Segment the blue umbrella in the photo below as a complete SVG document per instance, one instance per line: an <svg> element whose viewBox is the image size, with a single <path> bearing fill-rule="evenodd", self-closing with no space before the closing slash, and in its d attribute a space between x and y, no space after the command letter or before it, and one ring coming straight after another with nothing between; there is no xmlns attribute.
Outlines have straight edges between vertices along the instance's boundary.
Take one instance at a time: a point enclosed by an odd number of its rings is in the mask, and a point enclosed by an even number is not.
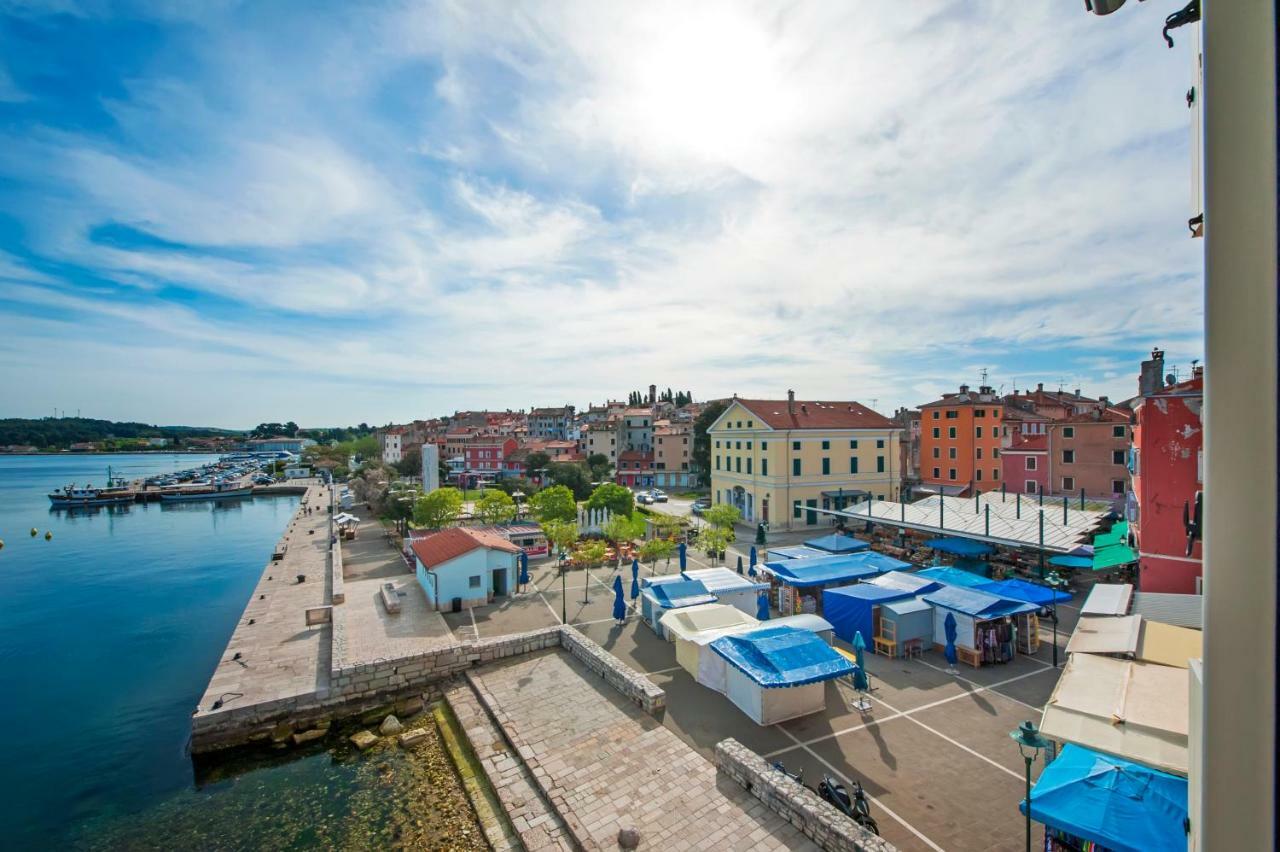
<svg viewBox="0 0 1280 852"><path fill-rule="evenodd" d="M638 582L639 565L638 560L633 559L632 568L632 580L630 597L633 600L639 596L640 590Z"/></svg>
<svg viewBox="0 0 1280 852"><path fill-rule="evenodd" d="M686 558L687 546L683 541L678 546L679 562L679 566L682 573L686 568Z"/></svg>
<svg viewBox="0 0 1280 852"><path fill-rule="evenodd" d="M626 605L624 599L623 584L620 576L615 576L613 585L613 589L615 597L613 607L613 616L615 620L622 621L626 618Z"/></svg>
<svg viewBox="0 0 1280 852"><path fill-rule="evenodd" d="M758 603L757 614L757 620L762 621L769 620L769 601L767 593L762 592L758 596L757 605Z"/></svg>
<svg viewBox="0 0 1280 852"><path fill-rule="evenodd" d="M946 644L944 648L944 653L949 665L955 667L957 660L957 656L955 644L957 636L957 625L953 613L948 613L944 622L944 633L946 640Z"/></svg>
<svg viewBox="0 0 1280 852"><path fill-rule="evenodd" d="M856 668L853 677L853 683L855 690L866 692L869 688L869 682L865 670L865 642L860 631L855 631L853 642Z"/></svg>
<svg viewBox="0 0 1280 852"><path fill-rule="evenodd" d="M528 555L526 551L521 550L519 559L520 565L520 572L518 581L519 585L524 586L529 584L530 580L528 572Z"/></svg>
<svg viewBox="0 0 1280 852"><path fill-rule="evenodd" d="M741 554L737 558L737 573L743 574L743 560Z"/></svg>
<svg viewBox="0 0 1280 852"><path fill-rule="evenodd" d="M757 562L758 555L756 547L754 545L750 547L749 558L749 566L754 567Z"/></svg>

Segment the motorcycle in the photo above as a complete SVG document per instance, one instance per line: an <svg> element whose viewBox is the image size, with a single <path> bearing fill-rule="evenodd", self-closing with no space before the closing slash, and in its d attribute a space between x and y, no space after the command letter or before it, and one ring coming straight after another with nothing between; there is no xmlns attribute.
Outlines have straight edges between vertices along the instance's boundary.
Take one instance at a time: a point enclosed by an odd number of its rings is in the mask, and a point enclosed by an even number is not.
<svg viewBox="0 0 1280 852"><path fill-rule="evenodd" d="M870 816L869 807L861 783L853 780L854 792L851 798L845 786L826 774L819 784L818 792L821 797L867 830L879 836L878 826L874 818Z"/></svg>

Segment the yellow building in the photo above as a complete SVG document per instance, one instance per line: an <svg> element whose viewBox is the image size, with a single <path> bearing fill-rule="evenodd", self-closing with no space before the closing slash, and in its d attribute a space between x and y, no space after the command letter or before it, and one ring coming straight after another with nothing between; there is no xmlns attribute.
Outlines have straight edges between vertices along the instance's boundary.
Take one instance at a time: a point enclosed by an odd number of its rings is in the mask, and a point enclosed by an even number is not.
<svg viewBox="0 0 1280 852"><path fill-rule="evenodd" d="M773 530L803 529L829 524L830 520L816 509L839 509L868 499L897 500L899 495L899 441L902 429L889 419L856 402L796 401L791 391L787 400L759 400L735 399L709 429L712 501L736 506L747 523L767 522Z"/></svg>

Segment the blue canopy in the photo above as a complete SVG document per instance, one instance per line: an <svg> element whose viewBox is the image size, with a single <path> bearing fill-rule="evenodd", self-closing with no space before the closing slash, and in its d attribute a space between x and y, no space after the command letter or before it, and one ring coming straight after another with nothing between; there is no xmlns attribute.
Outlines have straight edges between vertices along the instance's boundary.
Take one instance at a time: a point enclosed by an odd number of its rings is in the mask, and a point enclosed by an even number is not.
<svg viewBox="0 0 1280 852"><path fill-rule="evenodd" d="M822 594L823 616L832 624L834 635L852 644L855 634L859 633L865 637L873 637L873 610L875 606L891 601L914 597L916 592L900 589L890 588L868 583L860 583L855 585L823 590Z"/></svg>
<svg viewBox="0 0 1280 852"><path fill-rule="evenodd" d="M713 603L718 599L706 589L704 584L699 581L686 579L677 581L649 585L648 590L659 606L665 609L678 608L706 603Z"/></svg>
<svg viewBox="0 0 1280 852"><path fill-rule="evenodd" d="M786 626L777 626L758 629L745 633L721 637L711 642L709 647L756 683L766 688L796 686L823 681L852 674L854 666L813 632Z"/></svg>
<svg viewBox="0 0 1280 852"><path fill-rule="evenodd" d="M1042 607L1071 600L1072 595L1067 592L1053 590L1046 586L1018 579L1008 579L1004 580L988 582L974 588L1003 598L1031 603Z"/></svg>
<svg viewBox="0 0 1280 852"><path fill-rule="evenodd" d="M768 559L803 559L817 557L822 557L830 555L828 552L816 548L805 546L790 546L788 547L770 548L767 553Z"/></svg>
<svg viewBox="0 0 1280 852"><path fill-rule="evenodd" d="M1049 558L1048 563L1058 567L1078 569L1090 569L1093 565L1093 561L1092 557L1068 555L1057 555Z"/></svg>
<svg viewBox="0 0 1280 852"><path fill-rule="evenodd" d="M1068 743L1054 760L1045 767L1031 793L1031 817L1039 822L1118 852L1160 852L1164 850L1185 850L1187 845L1185 822L1188 812L1188 779ZM1021 813L1027 813L1025 801L1018 806Z"/></svg>
<svg viewBox="0 0 1280 852"><path fill-rule="evenodd" d="M796 587L808 587L838 583L847 583L910 567L909 564L885 555L871 551L864 551L859 553L794 560L784 560L766 563L766 567L783 583Z"/></svg>
<svg viewBox="0 0 1280 852"><path fill-rule="evenodd" d="M949 566L937 566L918 571L916 575L936 581L945 585L976 588L991 582L988 578Z"/></svg>
<svg viewBox="0 0 1280 852"><path fill-rule="evenodd" d="M1001 598L975 589L952 586L945 586L939 590L923 595L922 599L935 606L968 615L980 620L985 620L1028 612L1034 612L1038 607L1029 603Z"/></svg>
<svg viewBox="0 0 1280 852"><path fill-rule="evenodd" d="M855 537L834 533L829 535L805 541L803 546L813 548L831 553L847 553L870 549L870 543Z"/></svg>
<svg viewBox="0 0 1280 852"><path fill-rule="evenodd" d="M925 542L925 547L959 556L973 557L987 555L994 552L994 548L986 543L975 540L948 536L930 539Z"/></svg>
<svg viewBox="0 0 1280 852"><path fill-rule="evenodd" d="M891 571L867 582L879 586L911 592L915 594L923 594L940 588L945 584L930 578L921 576L917 573Z"/></svg>

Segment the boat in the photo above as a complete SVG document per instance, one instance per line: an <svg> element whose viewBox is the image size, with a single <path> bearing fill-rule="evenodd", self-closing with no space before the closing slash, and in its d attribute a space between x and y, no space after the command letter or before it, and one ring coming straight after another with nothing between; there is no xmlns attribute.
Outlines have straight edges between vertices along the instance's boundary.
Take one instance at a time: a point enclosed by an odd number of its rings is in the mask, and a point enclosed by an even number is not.
<svg viewBox="0 0 1280 852"><path fill-rule="evenodd" d="M240 485L236 483L223 483L207 487L191 488L161 492L160 499L164 502L184 501L210 499L225 499L251 496L253 491L253 485Z"/></svg>
<svg viewBox="0 0 1280 852"><path fill-rule="evenodd" d="M48 494L53 508L63 508L101 506L135 502L137 498L137 491L128 487L127 483L123 478L115 477L109 467L107 473L107 486L103 488L95 488L90 483L81 488L71 484Z"/></svg>

